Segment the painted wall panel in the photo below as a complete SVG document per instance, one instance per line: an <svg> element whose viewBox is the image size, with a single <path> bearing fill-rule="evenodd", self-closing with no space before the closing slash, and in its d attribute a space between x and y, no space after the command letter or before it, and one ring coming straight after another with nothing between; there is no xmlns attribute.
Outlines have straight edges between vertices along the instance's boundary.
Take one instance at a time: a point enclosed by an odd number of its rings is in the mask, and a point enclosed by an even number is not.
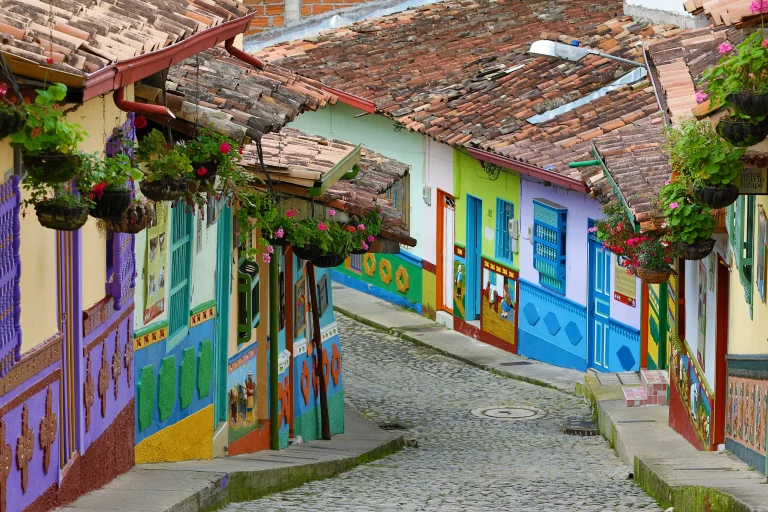
<svg viewBox="0 0 768 512"><path fill-rule="evenodd" d="M749 356L729 356L727 368L725 442L726 448L750 466L766 475L766 417L768 417L768 357L764 354Z"/></svg>
<svg viewBox="0 0 768 512"><path fill-rule="evenodd" d="M430 205L422 204L423 211L419 219L423 219L424 229L420 229L420 237L418 241L419 255L428 261L436 264L436 228L432 229L427 225L437 221L437 192L438 188L450 194L453 194L453 148L447 145L425 137L426 150L425 155L426 163L424 173L424 181L430 189ZM420 185L412 180L411 188Z"/></svg>

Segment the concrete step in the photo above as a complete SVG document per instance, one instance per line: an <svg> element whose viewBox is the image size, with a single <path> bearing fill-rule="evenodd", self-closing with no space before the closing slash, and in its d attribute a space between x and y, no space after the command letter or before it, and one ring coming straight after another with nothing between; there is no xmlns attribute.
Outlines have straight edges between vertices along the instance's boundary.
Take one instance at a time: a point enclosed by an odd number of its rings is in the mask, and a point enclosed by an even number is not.
<svg viewBox="0 0 768 512"><path fill-rule="evenodd" d="M623 393L622 402L626 407L634 407L644 405L648 397L643 387L638 387L634 386L632 387L623 387L622 390Z"/></svg>

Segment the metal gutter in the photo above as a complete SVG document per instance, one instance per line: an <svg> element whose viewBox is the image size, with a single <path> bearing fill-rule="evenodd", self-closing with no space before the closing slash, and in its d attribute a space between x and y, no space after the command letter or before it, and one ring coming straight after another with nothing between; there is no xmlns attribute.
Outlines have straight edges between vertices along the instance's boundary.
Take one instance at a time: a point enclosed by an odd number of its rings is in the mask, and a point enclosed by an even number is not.
<svg viewBox="0 0 768 512"><path fill-rule="evenodd" d="M113 100L116 106L122 111L127 112L131 112L146 116L157 116L175 119L175 115L165 106L131 101L125 99L125 87L120 87L113 93Z"/></svg>
<svg viewBox="0 0 768 512"><path fill-rule="evenodd" d="M82 84L83 96L83 102L98 96L139 81L155 73L163 70L222 42L233 38L246 30L256 12L195 34L179 42L159 50L121 61L115 63L86 76Z"/></svg>
<svg viewBox="0 0 768 512"><path fill-rule="evenodd" d="M474 148L466 148L471 156L478 160L496 165L530 176L552 183L571 190L588 193L589 189L582 181L560 175L532 165L514 160L485 150Z"/></svg>
<svg viewBox="0 0 768 512"><path fill-rule="evenodd" d="M259 59L239 49L234 46L235 37L226 40L225 44L225 48L228 53L232 56L261 70L263 70L264 66L263 62Z"/></svg>
<svg viewBox="0 0 768 512"><path fill-rule="evenodd" d="M623 204L625 211L625 215L632 226L635 232L639 232L640 228L640 224L636 219L627 201L609 172L603 159L593 142L592 147L592 153L602 170L604 177L608 180L612 187L614 192Z"/></svg>
<svg viewBox="0 0 768 512"><path fill-rule="evenodd" d="M323 85L322 89L338 97L343 103L368 113L375 113L375 104L371 101L325 85Z"/></svg>
<svg viewBox="0 0 768 512"><path fill-rule="evenodd" d="M351 151L329 171L323 174L320 183L308 190L308 197L318 197L324 193L359 162L361 155L362 144L359 144Z"/></svg>

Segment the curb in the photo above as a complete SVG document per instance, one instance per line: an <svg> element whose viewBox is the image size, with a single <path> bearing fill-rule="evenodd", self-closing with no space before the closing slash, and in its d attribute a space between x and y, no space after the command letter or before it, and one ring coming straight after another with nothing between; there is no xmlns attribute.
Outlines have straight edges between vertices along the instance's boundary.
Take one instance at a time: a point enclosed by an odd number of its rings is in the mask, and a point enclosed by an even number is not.
<svg viewBox="0 0 768 512"><path fill-rule="evenodd" d="M757 512L749 506L727 493L710 487L683 485L675 485L665 480L663 476L659 475L641 455L634 455L634 479L644 491L658 502L662 509L674 508L675 512L725 511L732 512ZM597 420L599 431L622 461L624 446L620 434L615 425L613 420L601 404L602 400L615 398L606 393L605 397L601 399L600 393L595 391L596 387L600 385L594 375L586 374L583 388L584 398L589 401L594 416Z"/></svg>
<svg viewBox="0 0 768 512"><path fill-rule="evenodd" d="M338 306L334 305L334 311L354 320L374 328L397 338L405 340L421 347L427 348L447 357L460 361L472 366L489 372L502 377L527 383L541 387L552 389L570 395L581 396L579 393L566 391L540 379L503 372L493 367L472 361L472 360L459 356L424 342L403 331L396 328L391 328L367 319Z"/></svg>

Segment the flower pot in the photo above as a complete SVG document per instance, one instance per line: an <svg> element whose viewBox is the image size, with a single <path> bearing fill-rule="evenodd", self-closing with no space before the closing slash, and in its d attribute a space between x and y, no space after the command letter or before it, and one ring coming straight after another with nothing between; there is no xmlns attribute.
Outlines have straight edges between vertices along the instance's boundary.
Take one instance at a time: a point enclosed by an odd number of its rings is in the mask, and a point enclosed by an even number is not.
<svg viewBox="0 0 768 512"><path fill-rule="evenodd" d="M268 240L271 245L281 247L287 247L289 244L284 237L282 238L269 238Z"/></svg>
<svg viewBox="0 0 768 512"><path fill-rule="evenodd" d="M13 107L5 109L0 109L0 140L19 131L23 128L26 121L26 116L23 111Z"/></svg>
<svg viewBox="0 0 768 512"><path fill-rule="evenodd" d="M196 179L201 181L206 180L212 179L216 176L219 166L218 161L212 160L200 165L195 171L195 175ZM201 173L202 170L205 170L205 173Z"/></svg>
<svg viewBox="0 0 768 512"><path fill-rule="evenodd" d="M724 139L736 146L745 147L756 145L765 139L768 134L768 122L752 123L733 117L726 117L720 120L716 128L717 133Z"/></svg>
<svg viewBox="0 0 768 512"><path fill-rule="evenodd" d="M140 183L140 188L142 192L148 199L156 201L173 201L178 199L183 196L187 189L187 180L182 177L177 179L164 179L152 181L142 180Z"/></svg>
<svg viewBox="0 0 768 512"><path fill-rule="evenodd" d="M714 187L694 188L694 194L698 200L714 209L723 208L733 203L738 199L739 193L738 187L730 184L720 188Z"/></svg>
<svg viewBox="0 0 768 512"><path fill-rule="evenodd" d="M138 233L146 228L152 221L154 213L153 207L148 203L138 203L134 202L129 204L123 213L119 217L105 218L103 220L107 228L115 232L134 234Z"/></svg>
<svg viewBox="0 0 768 512"><path fill-rule="evenodd" d="M640 267L636 269L635 274L643 281L649 284L661 284L667 281L671 274L671 270L661 271L663 270L653 270Z"/></svg>
<svg viewBox="0 0 768 512"><path fill-rule="evenodd" d="M64 231L73 231L78 229L86 223L88 216L88 207L84 206L64 206L53 204L49 201L44 201L35 204L36 214L41 225L47 228Z"/></svg>
<svg viewBox="0 0 768 512"><path fill-rule="evenodd" d="M90 210L90 215L96 218L111 218L120 217L129 205L131 201L131 193L129 189L128 191L104 192L100 198L94 198L95 205Z"/></svg>
<svg viewBox="0 0 768 512"><path fill-rule="evenodd" d="M81 168L81 157L77 154L50 154L32 155L22 151L23 161L26 170L30 176L43 183L55 184L56 183L62 183L70 180L78 174Z"/></svg>
<svg viewBox="0 0 768 512"><path fill-rule="evenodd" d="M341 254L329 254L313 259L312 262L316 267L322 268L326 268L335 267L340 265L344 263L345 259L347 258L347 254L343 253Z"/></svg>
<svg viewBox="0 0 768 512"><path fill-rule="evenodd" d="M698 241L692 244L678 243L676 248L679 256L685 260L695 261L696 260L701 260L711 253L716 242L714 239L710 238L709 239Z"/></svg>
<svg viewBox="0 0 768 512"><path fill-rule="evenodd" d="M732 105L741 112L750 116L764 116L768 115L768 93L757 94L752 90L744 90L734 93L727 96L726 101Z"/></svg>
<svg viewBox="0 0 768 512"><path fill-rule="evenodd" d="M321 249L317 247L313 246L301 247L293 246L293 251L295 255L299 258L303 260L314 260L318 258L323 254Z"/></svg>

